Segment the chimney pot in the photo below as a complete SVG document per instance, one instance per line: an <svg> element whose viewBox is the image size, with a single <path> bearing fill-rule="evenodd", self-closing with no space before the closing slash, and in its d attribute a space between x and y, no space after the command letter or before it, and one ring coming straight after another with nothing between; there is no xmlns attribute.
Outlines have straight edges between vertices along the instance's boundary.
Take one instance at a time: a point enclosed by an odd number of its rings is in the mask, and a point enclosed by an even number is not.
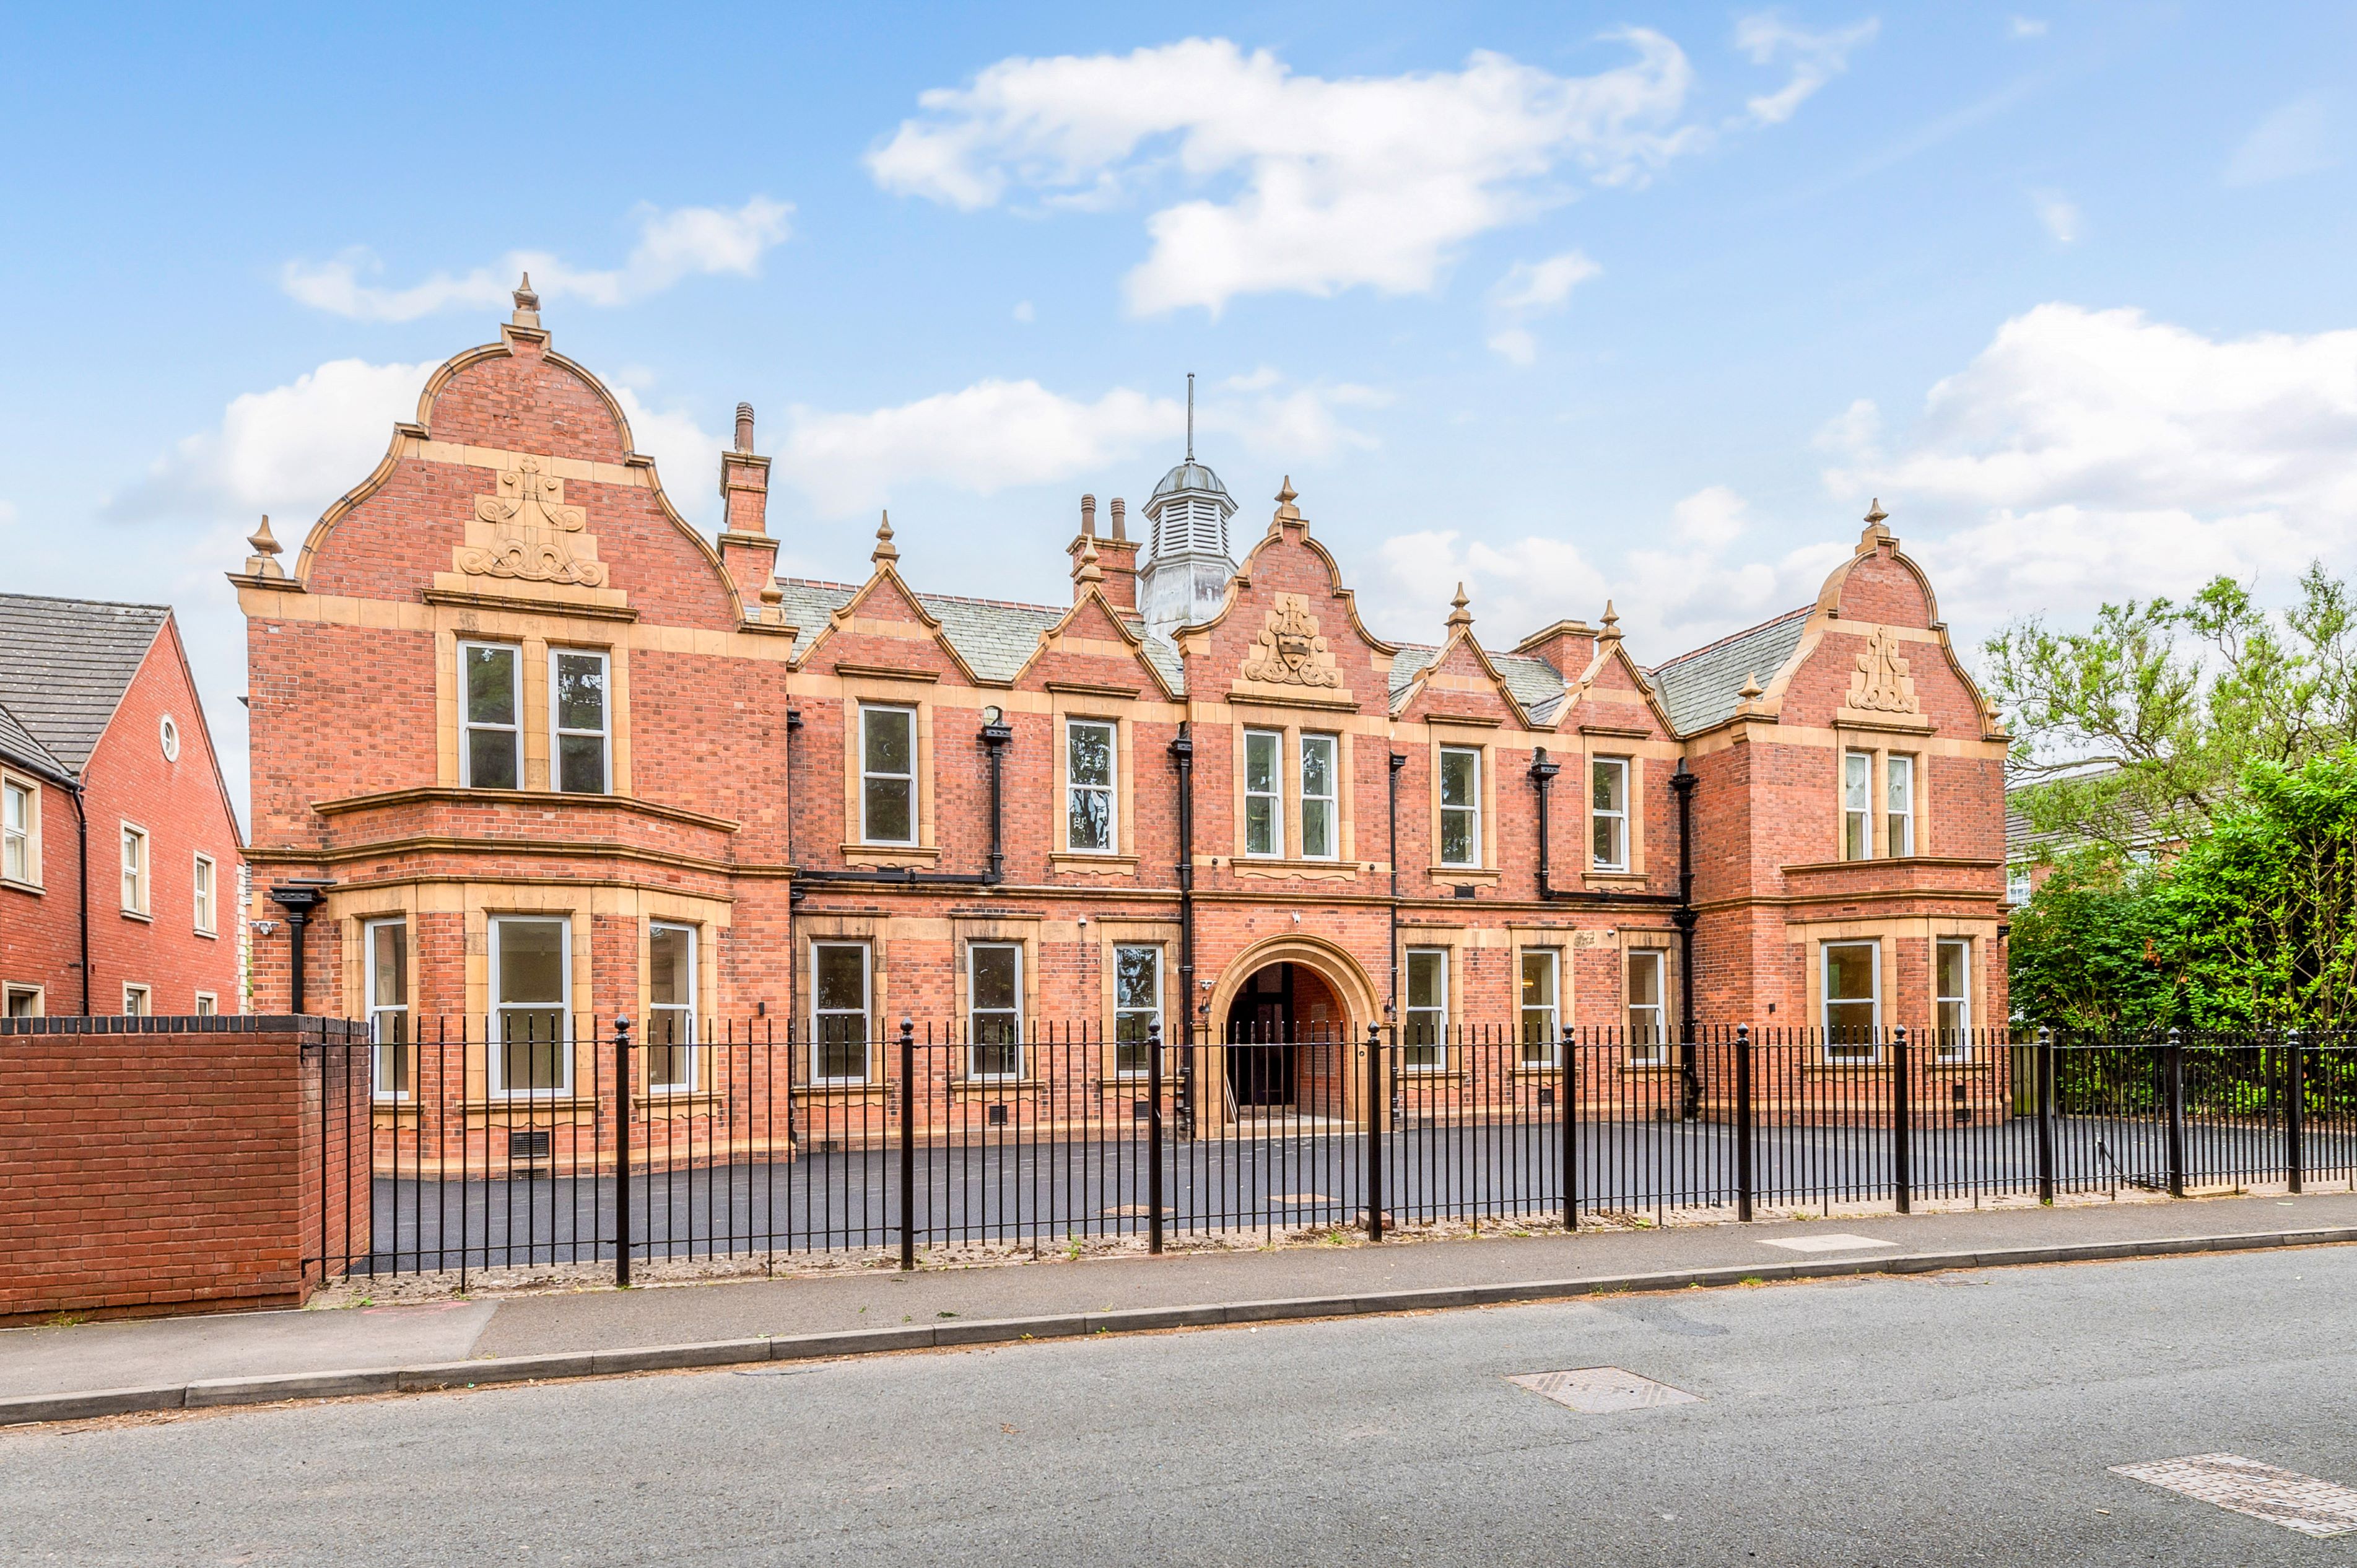
<svg viewBox="0 0 2357 1568"><path fill-rule="evenodd" d="M737 452L748 455L753 452L754 426L754 411L750 403L741 402L737 406L735 448Z"/></svg>
<svg viewBox="0 0 2357 1568"><path fill-rule="evenodd" d="M1115 497L1110 501L1112 537L1116 540L1126 540L1125 524L1125 503L1123 498Z"/></svg>
<svg viewBox="0 0 2357 1568"><path fill-rule="evenodd" d="M1096 499L1092 493L1084 493L1081 499L1082 534L1085 537L1093 537L1095 533L1095 520Z"/></svg>

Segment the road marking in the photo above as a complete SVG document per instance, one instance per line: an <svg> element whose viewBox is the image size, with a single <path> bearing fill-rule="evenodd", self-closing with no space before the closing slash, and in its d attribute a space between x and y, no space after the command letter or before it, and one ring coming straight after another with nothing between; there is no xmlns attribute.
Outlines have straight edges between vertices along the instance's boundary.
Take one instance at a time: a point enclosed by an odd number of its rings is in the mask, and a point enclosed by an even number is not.
<svg viewBox="0 0 2357 1568"><path fill-rule="evenodd" d="M1509 1376L1508 1381L1582 1413L1608 1413L1700 1402L1700 1397L1617 1368L1604 1367Z"/></svg>
<svg viewBox="0 0 2357 1568"><path fill-rule="evenodd" d="M1897 1243L1854 1234L1836 1232L1777 1239L1763 1239L1762 1244L1802 1252L1814 1252L1897 1246Z"/></svg>
<svg viewBox="0 0 2357 1568"><path fill-rule="evenodd" d="M2357 1534L2357 1491L2231 1454L2210 1454L2110 1468L2112 1472L2249 1517L2279 1524L2314 1539Z"/></svg>

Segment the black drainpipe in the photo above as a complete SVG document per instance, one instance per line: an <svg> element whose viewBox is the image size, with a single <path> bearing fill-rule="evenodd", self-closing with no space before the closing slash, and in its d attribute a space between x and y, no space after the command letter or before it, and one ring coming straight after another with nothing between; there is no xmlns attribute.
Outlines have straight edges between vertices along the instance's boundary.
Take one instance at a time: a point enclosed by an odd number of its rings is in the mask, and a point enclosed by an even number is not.
<svg viewBox="0 0 2357 1568"><path fill-rule="evenodd" d="M979 736L988 751L990 763L990 833L989 869L981 873L939 873L885 867L801 870L796 877L797 886L803 883L854 883L914 886L997 886L1003 882L1003 757L1013 733L1000 711L992 707ZM789 738L800 725L790 715Z"/></svg>
<svg viewBox="0 0 2357 1568"><path fill-rule="evenodd" d="M82 784L76 782L66 785L77 815L80 931L81 1012L84 1017L91 1015L91 968L87 820Z"/></svg>
<svg viewBox="0 0 2357 1568"><path fill-rule="evenodd" d="M1685 901L1684 893L1677 895L1628 892L1557 889L1551 886L1549 824L1549 785L1560 771L1560 765L1552 761L1544 747L1535 748L1529 772L1536 794L1537 831L1536 891L1541 901L1591 904L1601 906L1642 906L1682 907Z"/></svg>
<svg viewBox="0 0 2357 1568"><path fill-rule="evenodd" d="M1390 989L1385 1006L1386 1019L1396 1024L1400 970L1400 898L1396 805L1398 777L1407 761L1406 755L1392 752L1388 754L1387 799L1390 874L1389 918L1390 930Z"/></svg>
<svg viewBox="0 0 2357 1568"><path fill-rule="evenodd" d="M795 861L796 843L795 822L800 801L795 766L797 752L796 740L805 723L801 710L790 708L786 714L785 755L788 791L788 815L786 828L786 853L788 865L792 868L793 877L789 886L788 934L789 970L785 995L785 1008L790 1042L797 1017L800 964L796 917L805 894L801 870Z"/></svg>
<svg viewBox="0 0 2357 1568"><path fill-rule="evenodd" d="M1012 730L1005 721L1003 710L994 706L987 708L981 738L988 753L990 770L991 846L986 883L996 886L1003 881L1003 760L1006 748L1012 737Z"/></svg>
<svg viewBox="0 0 2357 1568"><path fill-rule="evenodd" d="M1677 798L1680 840L1679 901L1672 916L1680 936L1681 1024L1681 1072L1684 1119L1693 1120L1697 1114L1702 1092L1696 1060L1694 958L1694 940L1698 916L1693 905L1693 872L1691 857L1691 805L1697 777L1689 771L1683 756L1669 781Z"/></svg>
<svg viewBox="0 0 2357 1568"><path fill-rule="evenodd" d="M311 911L325 901L321 889L328 884L298 878L271 888L269 897L287 912L290 934L290 1013L300 1015L306 1011L305 937Z"/></svg>
<svg viewBox="0 0 2357 1568"><path fill-rule="evenodd" d="M1181 919L1179 962L1180 1077L1178 1100L1181 1136L1192 1133L1192 1071L1194 1053L1195 965L1192 828L1192 746L1189 722L1182 720L1168 749L1177 773L1178 871Z"/></svg>

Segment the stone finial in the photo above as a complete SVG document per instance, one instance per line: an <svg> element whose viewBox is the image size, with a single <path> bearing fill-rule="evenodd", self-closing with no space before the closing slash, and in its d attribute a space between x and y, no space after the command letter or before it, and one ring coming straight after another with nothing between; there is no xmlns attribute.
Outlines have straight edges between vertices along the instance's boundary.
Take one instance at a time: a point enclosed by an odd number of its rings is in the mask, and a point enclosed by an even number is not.
<svg viewBox="0 0 2357 1568"><path fill-rule="evenodd" d="M537 328L541 325L538 310L540 298L531 286L528 271L522 274L519 287L513 293L514 310L511 324L521 327Z"/></svg>
<svg viewBox="0 0 2357 1568"><path fill-rule="evenodd" d="M1092 538L1095 534L1096 499L1092 493L1084 493L1081 499L1082 536Z"/></svg>
<svg viewBox="0 0 2357 1568"><path fill-rule="evenodd" d="M765 582L759 592L759 597L763 605L773 607L781 604L784 596L781 589L774 579Z"/></svg>
<svg viewBox="0 0 2357 1568"><path fill-rule="evenodd" d="M1099 564L1098 553L1092 540L1084 544L1074 576L1075 582L1083 586L1103 582L1103 573Z"/></svg>
<svg viewBox="0 0 2357 1568"><path fill-rule="evenodd" d="M1885 524L1889 514L1880 507L1879 499L1876 497L1864 519L1865 526L1861 534L1860 549L1891 540L1894 536Z"/></svg>
<svg viewBox="0 0 2357 1568"><path fill-rule="evenodd" d="M1302 515L1295 505L1297 496L1286 475L1275 498L1277 505L1272 521L1300 521Z"/></svg>
<svg viewBox="0 0 2357 1568"><path fill-rule="evenodd" d="M1870 502L1870 509L1864 521L1869 528L1878 526L1887 520L1888 514L1880 506L1878 497Z"/></svg>
<svg viewBox="0 0 2357 1568"><path fill-rule="evenodd" d="M1609 599L1601 620L1601 628L1598 634L1599 640L1620 640L1621 636L1619 627L1619 619L1612 601Z"/></svg>
<svg viewBox="0 0 2357 1568"><path fill-rule="evenodd" d="M1469 628L1474 622L1469 607L1469 601L1461 579L1458 585L1452 603L1452 611L1446 623L1452 628Z"/></svg>
<svg viewBox="0 0 2357 1568"><path fill-rule="evenodd" d="M1114 497L1110 502L1111 537L1115 540L1125 540L1125 502L1123 498Z"/></svg>
<svg viewBox="0 0 2357 1568"><path fill-rule="evenodd" d="M246 563L246 575L281 577L284 574L274 558L282 553L283 547L272 532L268 517L264 513L256 531L246 540L253 553Z"/></svg>
<svg viewBox="0 0 2357 1568"><path fill-rule="evenodd" d="M871 562L879 565L898 559L899 553L893 542L893 531L888 520L888 510L882 513L877 535L877 544L871 554Z"/></svg>
<svg viewBox="0 0 2357 1568"><path fill-rule="evenodd" d="M754 410L749 403L740 402L736 409L735 449L738 454L751 455L754 450Z"/></svg>
<svg viewBox="0 0 2357 1568"><path fill-rule="evenodd" d="M1743 707L1748 708L1757 703L1764 694L1764 691L1757 680L1756 671L1747 674L1747 679L1738 694Z"/></svg>

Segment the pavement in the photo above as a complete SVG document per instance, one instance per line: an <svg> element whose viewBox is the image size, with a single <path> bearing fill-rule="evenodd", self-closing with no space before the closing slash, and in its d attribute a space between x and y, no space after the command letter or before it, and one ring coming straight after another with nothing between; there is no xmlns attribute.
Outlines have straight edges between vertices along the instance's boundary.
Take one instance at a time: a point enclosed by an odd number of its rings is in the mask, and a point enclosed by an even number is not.
<svg viewBox="0 0 2357 1568"><path fill-rule="evenodd" d="M1629 1291L2357 1241L2357 1193L2005 1208L1458 1240L1103 1258L640 1287L576 1289L484 1299L79 1324L0 1331L0 1425L138 1412L936 1348L955 1345L1499 1304Z"/></svg>
<svg viewBox="0 0 2357 1568"><path fill-rule="evenodd" d="M349 1402L307 1402L180 1416L0 1430L0 1562L110 1565L519 1563L730 1564L916 1563L1011 1568L1044 1563L1551 1565L2169 1564L2171 1568L2262 1568L2347 1562L2352 1539L2319 1540L2141 1477L2173 1461L2228 1455L2343 1489L2357 1477L2357 1248L2328 1247L2032 1268L1967 1270L1258 1325L1215 1332L1067 1339ZM1676 1391L1617 1410L1567 1409L1515 1379L1607 1368ZM2351 1493L2302 1485L2300 1521L2348 1528Z"/></svg>

